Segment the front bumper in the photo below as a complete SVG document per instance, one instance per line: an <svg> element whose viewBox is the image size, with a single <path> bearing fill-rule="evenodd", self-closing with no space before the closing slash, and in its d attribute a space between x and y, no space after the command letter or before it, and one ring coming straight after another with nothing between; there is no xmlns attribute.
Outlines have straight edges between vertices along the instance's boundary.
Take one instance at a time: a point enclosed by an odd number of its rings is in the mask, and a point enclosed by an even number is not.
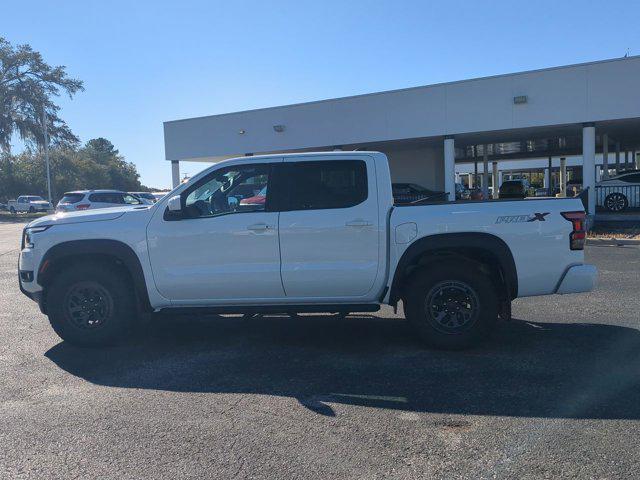
<svg viewBox="0 0 640 480"><path fill-rule="evenodd" d="M598 272L594 265L584 264L570 266L565 272L559 283L555 293L560 294L566 294L586 292L592 291L595 287L597 283Z"/></svg>
<svg viewBox="0 0 640 480"><path fill-rule="evenodd" d="M43 313L45 313L43 292L42 287L36 282L36 273L37 261L32 251L28 249L23 249L20 254L18 265L18 279L20 291L29 298L36 302Z"/></svg>
<svg viewBox="0 0 640 480"><path fill-rule="evenodd" d="M22 286L22 281L19 280L20 291L29 298L37 303L40 310L44 315L46 312L44 304L44 300L43 291L38 291L30 292L24 289L23 284Z"/></svg>

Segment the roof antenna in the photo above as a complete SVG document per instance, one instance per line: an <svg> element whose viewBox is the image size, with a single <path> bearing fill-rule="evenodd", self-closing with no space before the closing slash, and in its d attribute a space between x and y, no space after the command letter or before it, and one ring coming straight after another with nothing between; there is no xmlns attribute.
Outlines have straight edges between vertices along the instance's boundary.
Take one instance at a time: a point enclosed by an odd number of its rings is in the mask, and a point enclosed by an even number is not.
<svg viewBox="0 0 640 480"><path fill-rule="evenodd" d="M629 55L629 48L627 48L627 50L624 56L624 58L627 58Z"/></svg>

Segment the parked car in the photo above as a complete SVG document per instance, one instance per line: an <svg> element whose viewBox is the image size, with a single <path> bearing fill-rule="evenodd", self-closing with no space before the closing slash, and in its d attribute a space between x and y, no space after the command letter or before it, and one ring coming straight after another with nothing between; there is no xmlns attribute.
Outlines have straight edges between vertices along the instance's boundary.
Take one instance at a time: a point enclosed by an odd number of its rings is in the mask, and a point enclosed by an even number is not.
<svg viewBox="0 0 640 480"><path fill-rule="evenodd" d="M33 195L25 195L17 197L17 200L8 200L8 209L12 214L25 213L48 212L52 207L50 203L39 196Z"/></svg>
<svg viewBox="0 0 640 480"><path fill-rule="evenodd" d="M447 197L446 192L438 191L434 191L414 183L392 183L392 193L396 204L404 204L422 200L437 201L446 201Z"/></svg>
<svg viewBox="0 0 640 480"><path fill-rule="evenodd" d="M601 206L612 212L620 212L625 210L630 207L635 208L640 207L640 170L631 170L619 174L609 179L600 181L596 185L596 206Z"/></svg>
<svg viewBox="0 0 640 480"><path fill-rule="evenodd" d="M149 192L127 192L135 196L143 201L143 203L148 204L152 204L157 202L157 200L153 193Z"/></svg>
<svg viewBox="0 0 640 480"><path fill-rule="evenodd" d="M7 204L2 202L0 202L0 211L7 211L8 209Z"/></svg>
<svg viewBox="0 0 640 480"><path fill-rule="evenodd" d="M469 199L472 200L485 200L485 196L483 191L479 188L473 188L469 189Z"/></svg>
<svg viewBox="0 0 640 480"><path fill-rule="evenodd" d="M266 186L255 195L250 197L244 198L239 201L239 205L243 206L256 205L264 205L266 202L267 186Z"/></svg>
<svg viewBox="0 0 640 480"><path fill-rule="evenodd" d="M455 196L456 200L469 200L471 197L471 190L465 185L461 183L455 183Z"/></svg>
<svg viewBox="0 0 640 480"><path fill-rule="evenodd" d="M66 192L56 206L56 212L70 212L111 207L128 206L138 206L145 205L144 201L136 196L129 193L116 190L83 190L83 191Z"/></svg>
<svg viewBox="0 0 640 480"><path fill-rule="evenodd" d="M501 185L499 189L499 199L510 199L525 198L529 196L530 188L529 182L525 179L516 179L512 180L504 181Z"/></svg>
<svg viewBox="0 0 640 480"><path fill-rule="evenodd" d="M123 338L138 312L206 311L213 313L275 313L377 311L382 303L394 306L402 299L407 318L419 336L430 345L443 348L464 348L483 340L496 324L498 315L508 320L512 298L591 291L598 271L584 262L585 214L581 200L571 198L491 203L468 202L394 206L387 156L376 151L241 157L214 164L174 190L171 196L147 208L118 208L44 217L29 223L23 233L18 275L22 292L39 303L57 334L71 344L103 345ZM266 201L235 213L233 186L251 185L267 182Z"/></svg>

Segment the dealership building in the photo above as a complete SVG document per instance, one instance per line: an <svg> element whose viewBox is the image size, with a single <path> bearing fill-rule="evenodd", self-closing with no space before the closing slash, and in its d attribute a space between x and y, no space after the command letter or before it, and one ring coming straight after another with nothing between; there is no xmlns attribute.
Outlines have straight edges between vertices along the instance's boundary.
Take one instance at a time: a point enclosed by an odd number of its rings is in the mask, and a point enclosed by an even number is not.
<svg viewBox="0 0 640 480"><path fill-rule="evenodd" d="M608 60L523 72L305 103L164 122L166 160L170 161L174 186L180 182L180 161L216 162L230 157L271 153L342 150L372 150L384 152L388 156L393 181L415 183L434 190L447 191L453 199L456 181L464 174L470 183L475 179L486 189L491 177L498 179L504 166L517 170L517 162L545 170L545 179L549 183L551 170L557 169L566 180L565 166L569 163L578 168L583 187L590 187L589 210L593 214L595 178L608 176L613 169L628 168L637 161L636 150L640 150L640 56Z"/></svg>

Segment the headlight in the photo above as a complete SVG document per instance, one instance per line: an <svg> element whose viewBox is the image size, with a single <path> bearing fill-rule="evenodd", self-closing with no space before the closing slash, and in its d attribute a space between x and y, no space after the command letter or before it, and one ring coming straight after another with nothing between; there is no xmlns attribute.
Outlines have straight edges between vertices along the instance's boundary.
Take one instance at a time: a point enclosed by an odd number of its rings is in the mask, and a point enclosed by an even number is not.
<svg viewBox="0 0 640 480"><path fill-rule="evenodd" d="M40 233L50 228L51 224L46 226L28 227L24 229L23 234L22 244L22 248L34 248L34 234Z"/></svg>

